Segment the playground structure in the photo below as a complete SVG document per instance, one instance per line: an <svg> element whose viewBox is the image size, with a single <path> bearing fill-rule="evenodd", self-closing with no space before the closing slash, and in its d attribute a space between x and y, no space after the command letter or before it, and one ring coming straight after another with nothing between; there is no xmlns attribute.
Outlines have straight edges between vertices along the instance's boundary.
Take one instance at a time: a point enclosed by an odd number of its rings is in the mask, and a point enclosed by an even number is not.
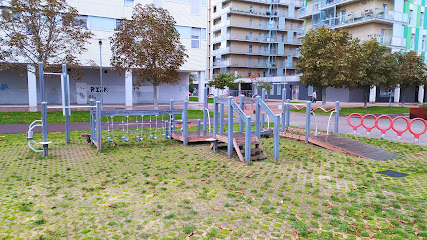
<svg viewBox="0 0 427 240"><path fill-rule="evenodd" d="M381 132L381 136L383 139L386 135L386 132L391 129L395 131L397 134L398 141L402 138L402 134L407 131L408 131L414 135L414 142L419 142L419 137L427 131L427 121L421 118L415 118L410 120L405 117L401 116L396 117L392 119L389 115L382 115L378 116L378 117L372 114L368 114L362 115L358 113L353 113L348 116L347 121L349 125L353 128L353 133L356 134L358 127L363 126L366 130L367 135L370 135L371 131L376 128ZM412 124L417 121L421 121L424 125L424 129L419 132L415 132L412 128ZM395 122L400 119L406 122L406 127L402 129L396 129ZM388 127L380 127L379 122L383 118L388 119L390 123L389 123ZM360 117L360 124L352 124L350 119L354 116ZM367 126L365 121L368 117L373 119L375 123L371 126Z"/></svg>

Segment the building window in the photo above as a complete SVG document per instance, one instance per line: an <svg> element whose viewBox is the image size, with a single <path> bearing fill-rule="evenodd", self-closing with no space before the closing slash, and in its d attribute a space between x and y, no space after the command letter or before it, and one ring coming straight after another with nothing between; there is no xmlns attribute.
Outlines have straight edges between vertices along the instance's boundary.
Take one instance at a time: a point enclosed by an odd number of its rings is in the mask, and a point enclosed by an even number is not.
<svg viewBox="0 0 427 240"><path fill-rule="evenodd" d="M310 86L309 84L308 89L308 96L312 96L313 92L313 86Z"/></svg>
<svg viewBox="0 0 427 240"><path fill-rule="evenodd" d="M283 67L284 67L284 59L279 60L281 61L281 62L280 66Z"/></svg>
<svg viewBox="0 0 427 240"><path fill-rule="evenodd" d="M249 32L249 40L252 40L253 34L253 32Z"/></svg>
<svg viewBox="0 0 427 240"><path fill-rule="evenodd" d="M250 70L249 72L248 70L248 76L250 77L252 75Z"/></svg>
<svg viewBox="0 0 427 240"><path fill-rule="evenodd" d="M290 23L290 30L293 30L294 28L294 23Z"/></svg>
<svg viewBox="0 0 427 240"><path fill-rule="evenodd" d="M252 59L250 56L248 59L248 66L252 66Z"/></svg>
<svg viewBox="0 0 427 240"><path fill-rule="evenodd" d="M282 13L282 17L286 17L286 9L283 9Z"/></svg>
<svg viewBox="0 0 427 240"><path fill-rule="evenodd" d="M413 21L413 10L410 10L409 15L409 25L412 25Z"/></svg>
<svg viewBox="0 0 427 240"><path fill-rule="evenodd" d="M262 14L263 14L263 7L260 7L259 9L259 13Z"/></svg>
<svg viewBox="0 0 427 240"><path fill-rule="evenodd" d="M267 41L268 37L268 34L266 32L264 35L264 41Z"/></svg>
<svg viewBox="0 0 427 240"><path fill-rule="evenodd" d="M249 12L252 13L253 13L253 5L250 5L249 8Z"/></svg>
<svg viewBox="0 0 427 240"><path fill-rule="evenodd" d="M276 85L276 91L277 95L281 95L281 84L277 84L279 85Z"/></svg>
<svg viewBox="0 0 427 240"><path fill-rule="evenodd" d="M201 28L192 28L191 39L191 48L200 48L201 31Z"/></svg>
<svg viewBox="0 0 427 240"><path fill-rule="evenodd" d="M274 85L271 85L270 93L268 94L273 95L274 95Z"/></svg>
<svg viewBox="0 0 427 240"><path fill-rule="evenodd" d="M415 41L415 34L412 34L411 37L411 49L414 49Z"/></svg>
<svg viewBox="0 0 427 240"><path fill-rule="evenodd" d="M262 34L260 32L258 35L258 41L262 41Z"/></svg>
<svg viewBox="0 0 427 240"><path fill-rule="evenodd" d="M261 58L258 58L257 64L260 68L261 64Z"/></svg>
<svg viewBox="0 0 427 240"><path fill-rule="evenodd" d="M422 39L421 48L424 52L425 49L425 45L426 35L423 35Z"/></svg>
<svg viewBox="0 0 427 240"><path fill-rule="evenodd" d="M424 12L421 12L420 15L420 27L422 28L424 25Z"/></svg>
<svg viewBox="0 0 427 240"><path fill-rule="evenodd" d="M262 20L259 20L259 28L262 28Z"/></svg>
<svg viewBox="0 0 427 240"><path fill-rule="evenodd" d="M269 26L268 21L269 20L265 20L265 27L264 25L265 29L268 29Z"/></svg>
<svg viewBox="0 0 427 240"><path fill-rule="evenodd" d="M249 45L249 53L252 53L252 45Z"/></svg>
<svg viewBox="0 0 427 240"><path fill-rule="evenodd" d="M79 15L81 16L76 17L73 22L74 27L75 26L79 26L85 28L87 28L88 16L84 15Z"/></svg>
<svg viewBox="0 0 427 240"><path fill-rule="evenodd" d="M289 55L291 55L292 57L293 53L293 47L289 47Z"/></svg>
<svg viewBox="0 0 427 240"><path fill-rule="evenodd" d="M258 46L258 53L261 54L261 46Z"/></svg>
<svg viewBox="0 0 427 240"><path fill-rule="evenodd" d="M109 31L113 31L116 27L116 23L117 25L116 19L103 17L89 16L89 25L90 29L100 30Z"/></svg>
<svg viewBox="0 0 427 240"><path fill-rule="evenodd" d="M190 38L191 36L191 27L183 26L175 26L176 29L180 35L180 38Z"/></svg>
<svg viewBox="0 0 427 240"><path fill-rule="evenodd" d="M116 29L121 29L123 25L123 20L121 19L116 19Z"/></svg>
<svg viewBox="0 0 427 240"><path fill-rule="evenodd" d="M267 65L266 59L263 59L263 66L266 67ZM264 76L265 78L265 73Z"/></svg>
<svg viewBox="0 0 427 240"><path fill-rule="evenodd" d="M263 77L266 77L266 73L267 72L263 71Z"/></svg>
<svg viewBox="0 0 427 240"><path fill-rule="evenodd" d="M281 41L284 42L285 40L285 35L283 33L281 36Z"/></svg>
<svg viewBox="0 0 427 240"><path fill-rule="evenodd" d="M249 27L253 27L253 20L251 19L249 19Z"/></svg>
<svg viewBox="0 0 427 240"><path fill-rule="evenodd" d="M264 46L264 53L267 54L268 50L267 46Z"/></svg>
<svg viewBox="0 0 427 240"><path fill-rule="evenodd" d="M134 7L134 0L124 0L124 6L127 7Z"/></svg>

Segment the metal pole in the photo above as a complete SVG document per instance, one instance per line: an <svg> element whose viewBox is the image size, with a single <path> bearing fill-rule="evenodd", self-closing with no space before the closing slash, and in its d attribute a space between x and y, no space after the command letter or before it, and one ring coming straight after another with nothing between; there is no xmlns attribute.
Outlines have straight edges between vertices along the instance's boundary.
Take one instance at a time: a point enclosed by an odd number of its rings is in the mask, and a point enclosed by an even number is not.
<svg viewBox="0 0 427 240"><path fill-rule="evenodd" d="M275 114L275 119L274 124L275 122L274 131L274 145L273 149L274 155L273 153L274 159L274 161L277 161L279 158L279 141L280 123L280 116L278 113L276 116Z"/></svg>
<svg viewBox="0 0 427 240"><path fill-rule="evenodd" d="M96 140L97 142L97 147L98 153L100 153L102 149L102 141L101 137L102 135L101 130L102 132L101 125L101 103L102 102L98 101L96 103L96 132L97 136Z"/></svg>
<svg viewBox="0 0 427 240"><path fill-rule="evenodd" d="M204 98L203 116L203 131L207 131L207 114L206 110L208 107L208 93L207 95L208 90L206 87L204 90L205 95L204 93L205 100Z"/></svg>
<svg viewBox="0 0 427 240"><path fill-rule="evenodd" d="M213 139L216 139L216 136L218 132L218 109L217 98L215 95L214 100L214 108L213 125ZM214 141L213 144L213 150L216 151L218 146L217 141Z"/></svg>
<svg viewBox="0 0 427 240"><path fill-rule="evenodd" d="M43 63L41 62L38 63L39 73L39 80L40 88L41 102L46 102L45 91L44 82L44 78Z"/></svg>
<svg viewBox="0 0 427 240"><path fill-rule="evenodd" d="M47 143L46 142L48 141L48 134L47 115L47 102L42 102L41 105L41 112L42 126L43 142ZM44 157L48 156L48 144L44 144L43 145L43 153Z"/></svg>
<svg viewBox="0 0 427 240"><path fill-rule="evenodd" d="M171 127L171 136L173 132L174 134L175 132L175 115L173 114L171 114L170 119L171 123L170 121ZM170 109L173 110L174 108L174 101L172 98L170 101Z"/></svg>
<svg viewBox="0 0 427 240"><path fill-rule="evenodd" d="M239 118L239 132L243 132L244 130L244 121L240 116ZM239 106L244 112L244 104L243 102L244 96L239 96L240 104L239 102Z"/></svg>
<svg viewBox="0 0 427 240"><path fill-rule="evenodd" d="M282 112L281 127L281 131L285 131L285 122L286 124L285 119L286 115L285 108L286 90L284 87L282 90Z"/></svg>
<svg viewBox="0 0 427 240"><path fill-rule="evenodd" d="M308 143L308 139L310 135L310 125L311 109L311 102L309 101L307 102L306 111L306 121L305 138L305 143Z"/></svg>
<svg viewBox="0 0 427 240"><path fill-rule="evenodd" d="M103 94L104 96L103 91L104 93L103 84L102 63L102 40L99 41L100 57L100 79L101 95L101 108L103 108Z"/></svg>
<svg viewBox="0 0 427 240"><path fill-rule="evenodd" d="M90 126L91 136L91 140L95 135L95 124L93 112L94 108L92 107L90 109ZM94 104L94 99L90 99L90 106L93 106L94 106L95 102Z"/></svg>
<svg viewBox="0 0 427 240"><path fill-rule="evenodd" d="M200 132L201 130L201 120L199 119L197 119L197 131Z"/></svg>
<svg viewBox="0 0 427 240"><path fill-rule="evenodd" d="M261 100L260 97L261 96L256 96L256 105L255 116L256 114L255 123L255 134L260 140L260 128L261 116L260 112L261 110L259 102Z"/></svg>
<svg viewBox="0 0 427 240"><path fill-rule="evenodd" d="M263 131L265 124L265 114L261 114L261 131ZM265 102L266 90L264 89L262 89L262 94L261 98L263 102Z"/></svg>
<svg viewBox="0 0 427 240"><path fill-rule="evenodd" d="M220 116L219 121L220 129L219 131L220 133L224 133L224 103L220 103Z"/></svg>
<svg viewBox="0 0 427 240"><path fill-rule="evenodd" d="M183 141L184 145L188 145L188 101L184 101L184 105L182 117L183 123L182 121L183 135Z"/></svg>
<svg viewBox="0 0 427 240"><path fill-rule="evenodd" d="M339 101L336 101L335 104L335 111L336 109L335 116L334 131L335 134L337 134L339 133L339 111L340 105Z"/></svg>
<svg viewBox="0 0 427 240"><path fill-rule="evenodd" d="M245 161L247 165L250 165L251 151L251 118L250 116L246 116L246 124L245 129L246 127L245 134Z"/></svg>
<svg viewBox="0 0 427 240"><path fill-rule="evenodd" d="M69 81L67 73L67 68L65 64L63 64L62 67L63 80L64 88L63 86L64 92L63 91L64 99L64 105L65 107L69 107L70 106L69 93ZM66 108L64 112L65 112L65 122L66 140L67 144L71 143L70 142L70 108Z"/></svg>
<svg viewBox="0 0 427 240"><path fill-rule="evenodd" d="M230 95L228 98L227 104L228 102L228 140L227 153L229 158L231 158L233 154L233 108L231 104L233 99Z"/></svg>
<svg viewBox="0 0 427 240"><path fill-rule="evenodd" d="M169 121L166 120L165 123L165 137L170 137L169 132Z"/></svg>
<svg viewBox="0 0 427 240"><path fill-rule="evenodd" d="M286 110L287 111L286 122L286 127L288 128L290 125L290 99L287 99L287 104L288 102Z"/></svg>

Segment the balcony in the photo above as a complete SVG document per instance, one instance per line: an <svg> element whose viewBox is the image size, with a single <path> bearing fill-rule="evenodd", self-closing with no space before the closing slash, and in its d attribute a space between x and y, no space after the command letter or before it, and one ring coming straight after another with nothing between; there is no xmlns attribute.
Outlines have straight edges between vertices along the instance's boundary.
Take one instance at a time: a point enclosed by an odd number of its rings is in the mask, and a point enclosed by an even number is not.
<svg viewBox="0 0 427 240"><path fill-rule="evenodd" d="M406 38L397 37L388 35L374 34L368 34L370 35L366 35L354 37L354 38L358 38L362 41L366 41L372 39L372 38L376 39L379 43L381 45L386 46L392 48L398 48L405 49L406 47Z"/></svg>
<svg viewBox="0 0 427 240"><path fill-rule="evenodd" d="M284 17L284 14L280 15L279 11L271 11L259 12L251 10L245 10L233 8L230 8L229 11L230 12L245 15L253 16L264 17L269 18L273 16L282 17Z"/></svg>
<svg viewBox="0 0 427 240"><path fill-rule="evenodd" d="M334 29L342 27L347 27L355 25L363 24L369 22L393 23L398 23L407 24L409 19L408 18L408 14L397 12L385 10L378 8L373 8L375 9L370 9L358 12L347 14L349 15L321 20L319 23L313 24L313 28L319 28L323 26Z"/></svg>
<svg viewBox="0 0 427 240"><path fill-rule="evenodd" d="M295 5L295 7L303 7L304 5L304 1L300 0L239 0L242 1L247 2L264 4L269 5L273 3L276 3L280 5ZM214 2L228 2L231 0L214 0Z"/></svg>
<svg viewBox="0 0 427 240"><path fill-rule="evenodd" d="M353 2L360 1L358 0L321 0L320 4L320 8L322 9L330 7L335 5L337 6L342 5Z"/></svg>
<svg viewBox="0 0 427 240"><path fill-rule="evenodd" d="M283 39L276 37L263 37L263 35L260 39L258 36L249 36L251 35L244 36L240 36L227 34L223 36L214 38L213 41L214 43L226 40L240 41L247 42L271 43L280 43L297 45L301 45L301 40L299 39Z"/></svg>

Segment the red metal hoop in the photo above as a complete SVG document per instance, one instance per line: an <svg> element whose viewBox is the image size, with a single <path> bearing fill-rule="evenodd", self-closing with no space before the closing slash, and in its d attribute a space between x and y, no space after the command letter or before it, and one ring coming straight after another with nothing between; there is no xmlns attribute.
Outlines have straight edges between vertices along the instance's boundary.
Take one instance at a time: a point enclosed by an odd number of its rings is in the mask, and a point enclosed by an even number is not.
<svg viewBox="0 0 427 240"><path fill-rule="evenodd" d="M408 127L409 131L413 134L415 139L413 140L416 142L420 141L419 140L419 136L423 134L427 131L427 123L424 119L420 118L415 118L413 119L409 122L409 123ZM425 127L424 126L424 130L418 133L413 132L411 128L411 126L414 121L421 121L423 122Z"/></svg>
<svg viewBox="0 0 427 240"><path fill-rule="evenodd" d="M387 115L382 115L378 117L375 122L375 126L380 130L382 135L381 136L383 139L385 136L386 131L387 131L392 128L392 121L393 121L391 117ZM390 125L385 129L380 128L378 124L380 118L385 118L389 119L390 123Z"/></svg>
<svg viewBox="0 0 427 240"><path fill-rule="evenodd" d="M367 114L363 116L361 120L361 124L367 131L367 135L370 135L371 130L376 127L376 124L375 124L377 120L377 117L375 115L371 114ZM364 123L364 121L366 117L373 117L375 120L375 122L373 126L371 127L367 127Z"/></svg>
<svg viewBox="0 0 427 240"><path fill-rule="evenodd" d="M357 128L361 126L362 125L362 118L363 118L361 114L357 113L353 113L349 115L347 119L348 124L353 128L353 133L355 134L357 130ZM350 121L350 118L353 116L359 116L361 119L361 120L360 124L356 125L352 125Z"/></svg>
<svg viewBox="0 0 427 240"><path fill-rule="evenodd" d="M409 120L406 118L402 116L399 116L395 118L392 121L392 129L397 133L398 137L399 141L400 140L403 133L409 129L410 125ZM401 131L395 129L394 124L394 122L398 119L404 119L406 121L407 125L405 129Z"/></svg>
<svg viewBox="0 0 427 240"><path fill-rule="evenodd" d="M245 110L251 110L253 109L253 103L252 103L250 108L248 109L246 103L244 105ZM255 97L260 95L257 94L255 94L251 97L254 98L255 98Z"/></svg>

